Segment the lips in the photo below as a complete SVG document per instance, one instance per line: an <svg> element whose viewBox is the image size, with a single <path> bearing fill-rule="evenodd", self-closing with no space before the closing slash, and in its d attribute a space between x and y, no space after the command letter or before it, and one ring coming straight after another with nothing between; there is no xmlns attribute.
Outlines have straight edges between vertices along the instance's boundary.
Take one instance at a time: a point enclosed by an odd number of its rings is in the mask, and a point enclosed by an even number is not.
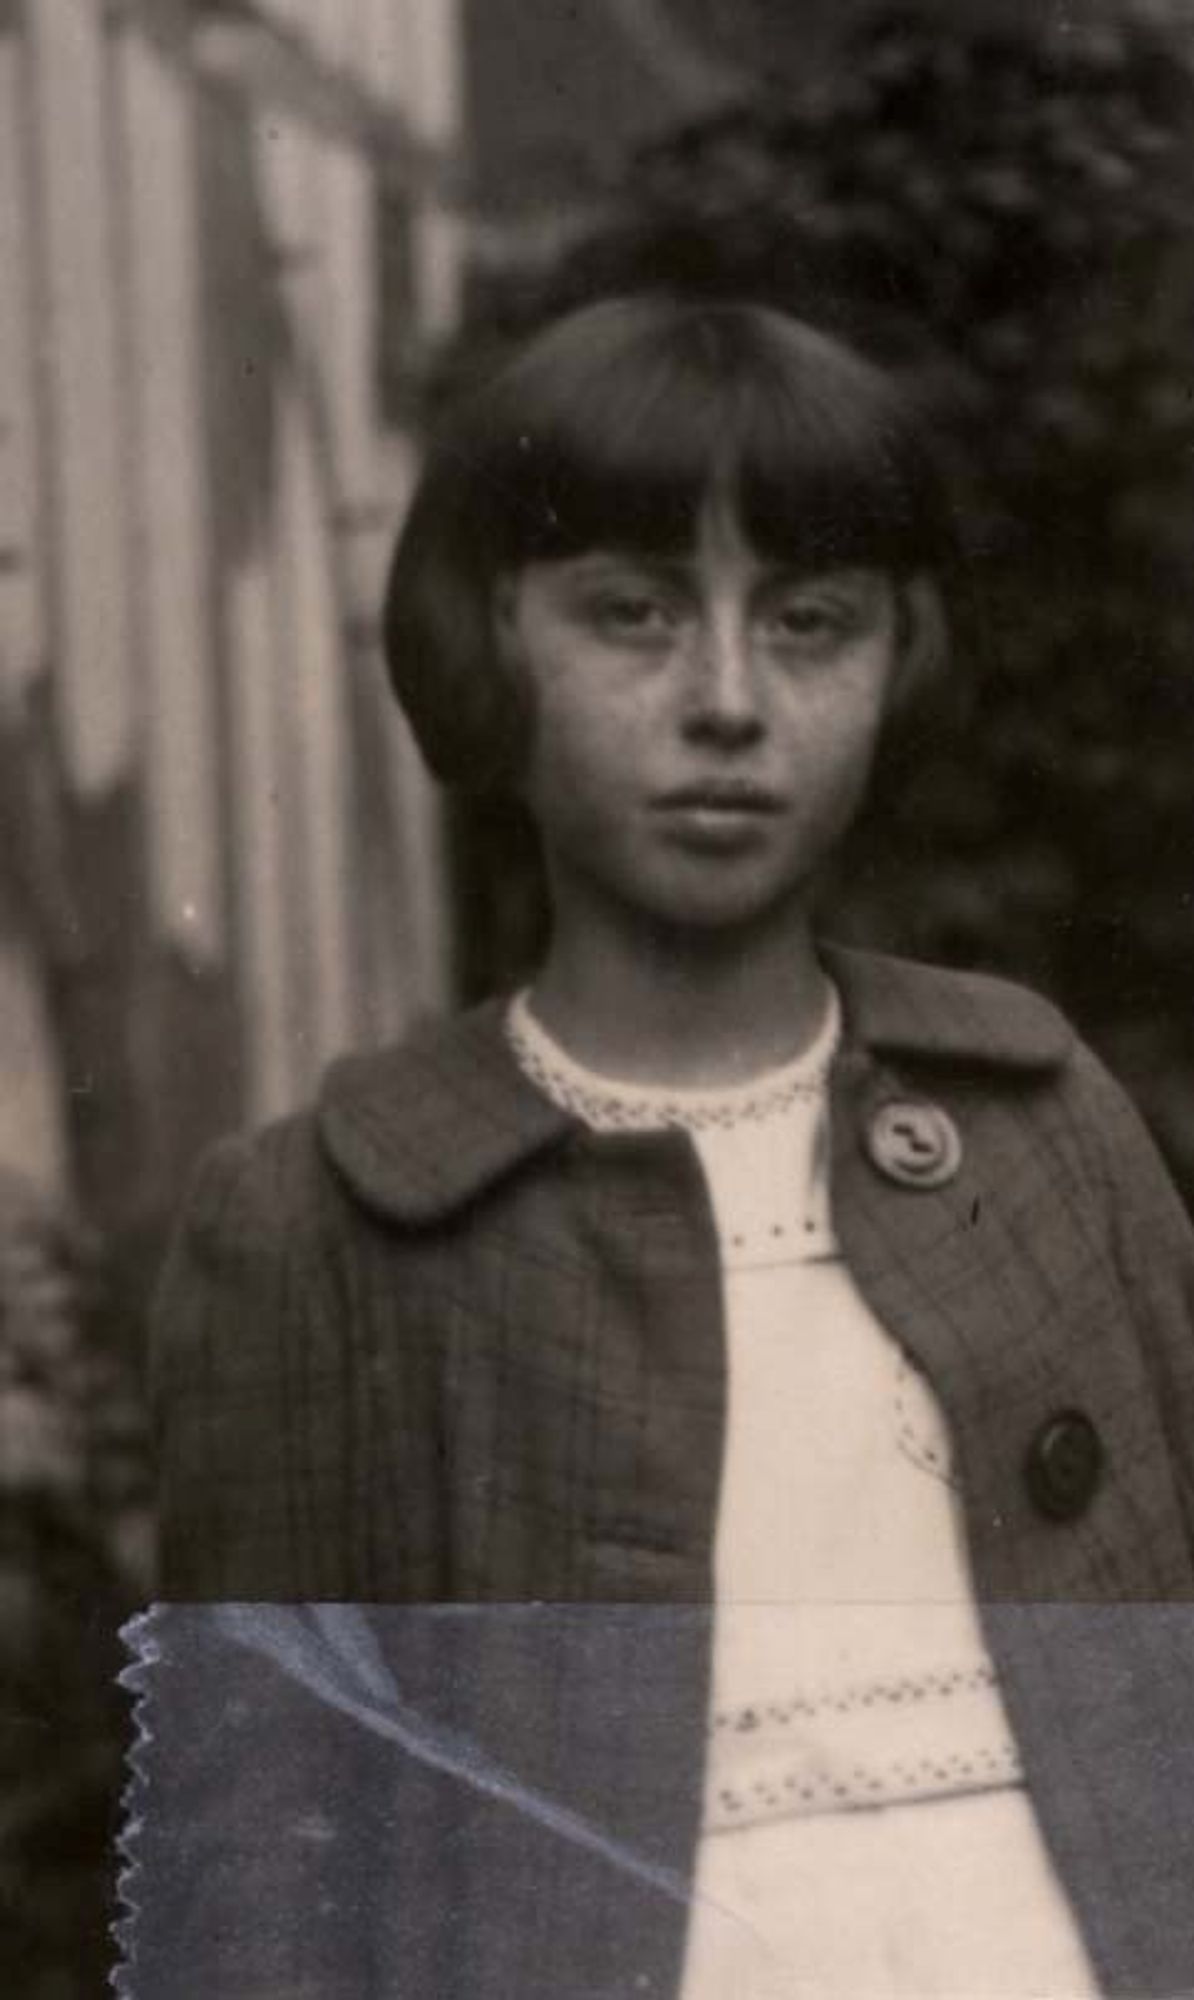
<svg viewBox="0 0 1194 2000"><path fill-rule="evenodd" d="M741 814L774 814L783 810L783 800L776 794L750 781L718 779L699 781L667 791L654 801L656 808L663 811Z"/></svg>
<svg viewBox="0 0 1194 2000"><path fill-rule="evenodd" d="M667 844L704 857L724 861L754 853L771 842L773 828L786 808L782 796L751 780L725 777L697 780L662 793L652 801L655 822Z"/></svg>

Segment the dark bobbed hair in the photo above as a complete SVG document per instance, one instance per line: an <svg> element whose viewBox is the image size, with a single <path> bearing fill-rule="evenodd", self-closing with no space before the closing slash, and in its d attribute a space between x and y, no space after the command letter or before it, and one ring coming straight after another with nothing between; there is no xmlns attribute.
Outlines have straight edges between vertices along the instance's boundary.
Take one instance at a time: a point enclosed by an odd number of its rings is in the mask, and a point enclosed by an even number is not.
<svg viewBox="0 0 1194 2000"><path fill-rule="evenodd" d="M526 696L495 645L496 583L532 562L564 558L598 548L670 557L690 551L710 495L727 500L758 553L810 571L865 565L900 579L951 568L954 542L936 466L913 415L892 378L838 340L773 309L748 304L637 297L585 305L549 326L454 407L433 439L393 558L384 611L384 644L391 681L430 767L443 780L476 789L502 788L517 776L528 725Z"/></svg>

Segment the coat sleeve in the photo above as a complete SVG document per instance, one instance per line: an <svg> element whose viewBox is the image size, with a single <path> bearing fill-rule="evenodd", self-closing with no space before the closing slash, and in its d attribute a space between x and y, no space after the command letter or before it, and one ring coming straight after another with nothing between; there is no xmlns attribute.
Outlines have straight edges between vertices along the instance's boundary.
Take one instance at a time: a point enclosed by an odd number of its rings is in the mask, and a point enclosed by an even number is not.
<svg viewBox="0 0 1194 2000"><path fill-rule="evenodd" d="M161 1595L174 1600L295 1599L318 1595L319 1535L307 1517L315 1507L301 1444L327 1386L312 1329L329 1321L318 1305L328 1280L310 1246L316 1219L298 1195L294 1167L302 1145L298 1126L256 1140L224 1139L202 1160L164 1265L150 1325L150 1392L159 1474L159 1582Z"/></svg>
<svg viewBox="0 0 1194 2000"><path fill-rule="evenodd" d="M1075 1057L1076 1080L1085 1100L1081 1125L1090 1136L1093 1169L1099 1176L1108 1199L1113 1247L1155 1388L1162 1423L1166 1431L1190 1546L1194 1551L1194 1229L1151 1137L1126 1094L1088 1050L1079 1045Z"/></svg>

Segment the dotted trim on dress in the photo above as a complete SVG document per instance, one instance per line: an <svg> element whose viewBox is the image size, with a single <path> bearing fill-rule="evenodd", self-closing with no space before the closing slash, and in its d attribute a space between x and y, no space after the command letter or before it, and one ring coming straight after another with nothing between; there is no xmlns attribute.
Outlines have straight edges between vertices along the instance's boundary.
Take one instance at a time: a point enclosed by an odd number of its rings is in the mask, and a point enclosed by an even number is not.
<svg viewBox="0 0 1194 2000"><path fill-rule="evenodd" d="M827 1714L846 1715L887 1705L896 1706L986 1690L998 1685L992 1664L983 1662L975 1666L869 1683L810 1696L797 1696L786 1702L770 1702L715 1712L711 1723L715 1733L750 1734L761 1728L790 1726Z"/></svg>
<svg viewBox="0 0 1194 2000"><path fill-rule="evenodd" d="M840 1811L911 1799L991 1789L1021 1782L1024 1772L1015 1746L1009 1741L995 1749L931 1755L871 1767L857 1763L849 1770L810 1770L807 1765L758 1778L746 1787L719 1787L715 1796L718 1815L727 1823L741 1824L761 1819L818 1811Z"/></svg>
<svg viewBox="0 0 1194 2000"><path fill-rule="evenodd" d="M919 1388L921 1394L928 1393L928 1384L902 1349L898 1357L894 1395L897 1448L910 1463L956 1491L961 1488L948 1436L943 1426L930 1433L923 1417L918 1418L913 1406Z"/></svg>
<svg viewBox="0 0 1194 2000"><path fill-rule="evenodd" d="M596 1131L640 1131L653 1129L728 1130L780 1114L799 1102L814 1102L824 1096L829 1073L840 1041L840 1007L832 988L826 1021L811 1048L799 1058L755 1083L715 1090L670 1092L654 1087L623 1084L586 1069L559 1047L532 1014L525 991L515 996L506 1011L506 1038L524 1074L559 1106Z"/></svg>

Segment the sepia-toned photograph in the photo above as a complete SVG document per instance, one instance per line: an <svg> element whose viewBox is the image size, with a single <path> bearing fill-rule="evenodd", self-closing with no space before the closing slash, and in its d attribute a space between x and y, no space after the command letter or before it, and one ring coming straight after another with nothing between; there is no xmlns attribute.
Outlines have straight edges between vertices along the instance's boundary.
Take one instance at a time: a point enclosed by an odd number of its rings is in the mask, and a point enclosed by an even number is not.
<svg viewBox="0 0 1194 2000"><path fill-rule="evenodd" d="M0 1990L24 2000L1188 2000L1194 1972L1194 9L1174 0L0 0Z"/></svg>

